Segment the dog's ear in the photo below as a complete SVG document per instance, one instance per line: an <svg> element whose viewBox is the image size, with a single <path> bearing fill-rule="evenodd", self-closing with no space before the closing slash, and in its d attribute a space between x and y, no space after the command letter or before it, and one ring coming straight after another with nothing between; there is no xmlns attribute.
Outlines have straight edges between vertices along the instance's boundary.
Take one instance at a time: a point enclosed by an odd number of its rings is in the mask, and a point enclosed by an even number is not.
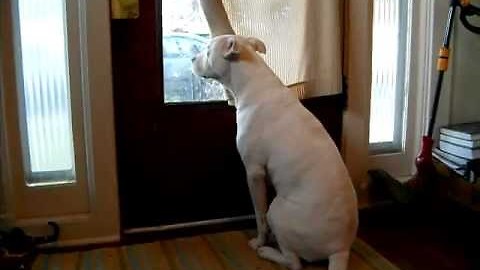
<svg viewBox="0 0 480 270"><path fill-rule="evenodd" d="M224 58L228 60L232 60L236 59L240 55L240 51L239 51L237 42L235 36L230 36L232 37L228 37L226 41L226 50L224 54Z"/></svg>
<svg viewBox="0 0 480 270"><path fill-rule="evenodd" d="M260 40L258 38L252 37L248 37L247 40L251 46L255 49L255 51L259 52L263 54L266 54L266 47L264 43Z"/></svg>

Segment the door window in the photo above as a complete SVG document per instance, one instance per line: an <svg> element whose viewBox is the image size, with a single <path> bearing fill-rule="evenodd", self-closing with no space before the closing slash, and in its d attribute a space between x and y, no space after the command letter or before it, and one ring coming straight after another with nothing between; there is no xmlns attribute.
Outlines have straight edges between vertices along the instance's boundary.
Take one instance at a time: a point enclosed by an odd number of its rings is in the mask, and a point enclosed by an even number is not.
<svg viewBox="0 0 480 270"><path fill-rule="evenodd" d="M196 76L192 71L192 64L191 59L205 47L209 40L209 28L198 0L163 0L162 5L163 55L164 75L164 99L166 103L215 101L224 100L223 88L218 82Z"/></svg>

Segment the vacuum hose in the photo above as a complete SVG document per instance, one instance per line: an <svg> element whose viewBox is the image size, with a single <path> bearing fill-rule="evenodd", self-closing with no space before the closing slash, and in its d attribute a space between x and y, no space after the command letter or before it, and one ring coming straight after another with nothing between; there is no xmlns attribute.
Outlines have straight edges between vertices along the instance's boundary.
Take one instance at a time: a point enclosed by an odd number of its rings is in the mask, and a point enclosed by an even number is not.
<svg viewBox="0 0 480 270"><path fill-rule="evenodd" d="M477 34L480 34L480 26L476 26L472 24L471 23L467 18L473 16L480 16L480 8L479 8L475 6L471 5L469 1L462 2L460 14L460 19L463 25L470 31Z"/></svg>

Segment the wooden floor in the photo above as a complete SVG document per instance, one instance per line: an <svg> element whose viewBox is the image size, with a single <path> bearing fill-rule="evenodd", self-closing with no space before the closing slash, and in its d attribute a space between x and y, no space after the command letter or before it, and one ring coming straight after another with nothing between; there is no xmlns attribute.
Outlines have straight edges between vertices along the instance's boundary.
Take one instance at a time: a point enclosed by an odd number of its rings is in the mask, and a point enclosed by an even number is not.
<svg viewBox="0 0 480 270"><path fill-rule="evenodd" d="M454 205L439 202L434 208L438 209L401 206L390 206L374 210L361 216L358 237L367 243L383 256L403 270L457 270L480 269L480 213L473 213Z"/></svg>
<svg viewBox="0 0 480 270"><path fill-rule="evenodd" d="M96 249L79 252L56 253L40 255L34 265L33 270L54 270L58 269L69 270L112 270L116 269L127 270L230 270L279 270L284 268L259 258L248 246L247 242L251 236L251 232L239 231L232 231L219 233L157 241L156 242L115 247ZM349 268L351 270L399 270L387 261L359 239L353 244ZM327 261L314 264L306 265L304 269L311 270L327 270Z"/></svg>

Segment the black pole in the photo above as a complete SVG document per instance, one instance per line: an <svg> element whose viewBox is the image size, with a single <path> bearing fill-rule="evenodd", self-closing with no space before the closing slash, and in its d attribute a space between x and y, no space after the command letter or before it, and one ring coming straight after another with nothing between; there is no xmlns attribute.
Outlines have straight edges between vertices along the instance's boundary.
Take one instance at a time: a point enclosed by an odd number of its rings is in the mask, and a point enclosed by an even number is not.
<svg viewBox="0 0 480 270"><path fill-rule="evenodd" d="M435 181L437 177L436 174L432 159L432 153L433 141L432 137L438 108L444 74L448 68L449 46L456 9L459 5L458 0L451 0L450 5L447 22L444 35L443 43L439 53L437 65L438 74L433 105L429 123L427 135L423 136L422 139L421 150L415 160L415 164L417 168L415 176L408 180L406 184L407 187L416 192L430 191L432 190L431 186Z"/></svg>
<svg viewBox="0 0 480 270"><path fill-rule="evenodd" d="M434 101L430 118L428 128L427 136L432 137L435 124L436 116L438 109L439 102L442 86L444 75L448 67L448 53L451 36L455 14L456 9L458 6L458 1L452 0L450 5L447 23L446 29L445 30L443 44L439 54L438 64L437 68L439 72L438 74L435 92Z"/></svg>

